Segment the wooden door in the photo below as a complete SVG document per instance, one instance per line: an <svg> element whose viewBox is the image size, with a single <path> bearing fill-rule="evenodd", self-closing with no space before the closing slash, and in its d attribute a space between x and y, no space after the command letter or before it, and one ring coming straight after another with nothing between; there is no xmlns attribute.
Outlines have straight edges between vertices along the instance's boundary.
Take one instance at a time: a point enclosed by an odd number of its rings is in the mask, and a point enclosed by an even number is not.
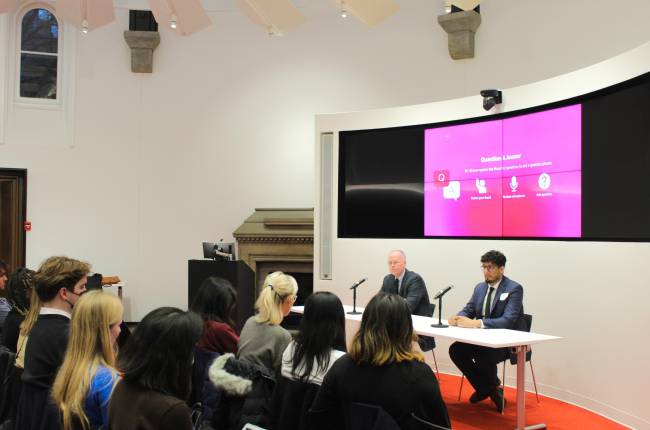
<svg viewBox="0 0 650 430"><path fill-rule="evenodd" d="M26 219L26 187L27 173L26 169L6 169L0 168L0 259L4 260L9 266L10 271L25 265L25 254L26 236L24 228L24 223Z"/></svg>

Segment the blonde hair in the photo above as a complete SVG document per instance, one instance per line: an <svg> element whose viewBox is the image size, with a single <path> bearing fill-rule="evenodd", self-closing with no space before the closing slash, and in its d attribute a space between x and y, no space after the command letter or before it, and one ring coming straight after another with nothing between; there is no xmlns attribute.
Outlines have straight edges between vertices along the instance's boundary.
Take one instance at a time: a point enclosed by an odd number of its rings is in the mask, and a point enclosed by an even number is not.
<svg viewBox="0 0 650 430"><path fill-rule="evenodd" d="M110 327L122 321L123 306L116 296L98 291L93 291L82 295L73 308L69 340L63 363L55 379L52 391L52 397L61 410L64 430L72 430L76 421L84 429L89 428L89 421L84 409L85 399L91 384L92 379L99 365L108 367L115 371L115 351L110 332Z"/></svg>
<svg viewBox="0 0 650 430"><path fill-rule="evenodd" d="M272 325L276 325L281 323L283 319L282 304L288 297L297 295L298 290L298 286L295 278L280 271L269 274L265 279L261 290L255 305L257 312L256 318L257 322Z"/></svg>
<svg viewBox="0 0 650 430"><path fill-rule="evenodd" d="M20 334L23 336L28 336L39 315L42 303L38 295L32 290L30 301L30 306L28 311L23 321L20 325Z"/></svg>
<svg viewBox="0 0 650 430"><path fill-rule="evenodd" d="M405 299L395 294L379 293L373 297L364 311L360 328L354 337L349 352L350 357L358 364L367 364L375 366L380 366L394 362L411 361L415 360L423 362L424 358L420 352L413 350L413 342L417 340L417 336L413 330L411 312Z"/></svg>

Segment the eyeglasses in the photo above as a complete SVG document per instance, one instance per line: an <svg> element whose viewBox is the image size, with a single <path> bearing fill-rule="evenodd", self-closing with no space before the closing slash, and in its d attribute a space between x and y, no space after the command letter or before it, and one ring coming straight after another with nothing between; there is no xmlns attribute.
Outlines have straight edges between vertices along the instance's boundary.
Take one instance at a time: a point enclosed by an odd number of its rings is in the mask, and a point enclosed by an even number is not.
<svg viewBox="0 0 650 430"><path fill-rule="evenodd" d="M498 268L497 267L493 265L490 264L486 265L482 265L480 266L481 270L489 272L491 272Z"/></svg>

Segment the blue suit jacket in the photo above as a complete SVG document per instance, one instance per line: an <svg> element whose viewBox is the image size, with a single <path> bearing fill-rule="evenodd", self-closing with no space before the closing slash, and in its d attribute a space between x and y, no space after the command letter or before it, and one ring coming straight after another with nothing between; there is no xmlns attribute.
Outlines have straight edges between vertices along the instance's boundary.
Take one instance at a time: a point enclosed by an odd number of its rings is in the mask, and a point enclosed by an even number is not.
<svg viewBox="0 0 650 430"><path fill-rule="evenodd" d="M405 268L405 273L402 282L402 292L401 296L405 298L408 303L412 315L417 315L431 317L432 315L428 293L424 281L420 275ZM381 292L398 294L395 284L395 279L394 275L390 274L385 276L382 283Z"/></svg>
<svg viewBox="0 0 650 430"><path fill-rule="evenodd" d="M488 316L484 316L482 307L488 287L488 283L484 282L477 284L471 298L464 308L457 314L459 315L474 319L482 319L485 328L496 328L522 330L526 329L523 319L523 287L518 283L504 276L493 296L491 312Z"/></svg>

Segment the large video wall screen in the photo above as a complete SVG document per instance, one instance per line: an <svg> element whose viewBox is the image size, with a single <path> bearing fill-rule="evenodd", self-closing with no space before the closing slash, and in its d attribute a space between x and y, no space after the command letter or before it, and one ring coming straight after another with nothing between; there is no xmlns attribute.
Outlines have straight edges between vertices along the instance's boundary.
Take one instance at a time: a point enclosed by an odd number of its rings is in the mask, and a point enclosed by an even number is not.
<svg viewBox="0 0 650 430"><path fill-rule="evenodd" d="M348 131L339 133L339 188L338 237L481 238L650 241L650 156L650 74L589 95L546 106L484 118L398 128Z"/></svg>

